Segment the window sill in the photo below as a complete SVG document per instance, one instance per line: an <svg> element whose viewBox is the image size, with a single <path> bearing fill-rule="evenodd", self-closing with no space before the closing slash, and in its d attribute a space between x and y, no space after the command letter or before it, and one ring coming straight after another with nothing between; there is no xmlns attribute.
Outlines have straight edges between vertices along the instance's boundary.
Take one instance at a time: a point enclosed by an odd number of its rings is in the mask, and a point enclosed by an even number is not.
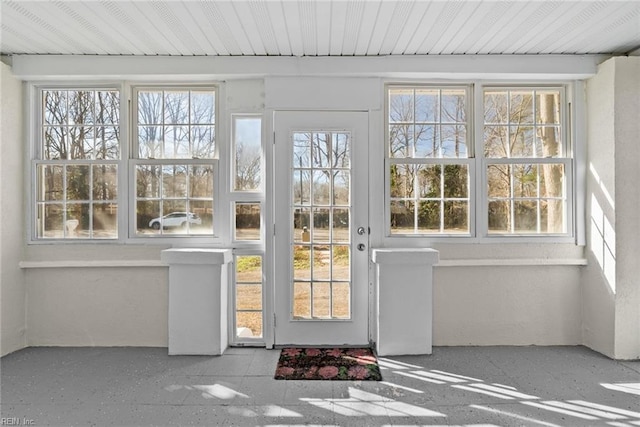
<svg viewBox="0 0 640 427"><path fill-rule="evenodd" d="M433 267L490 267L513 266L586 266L588 261L584 258L551 258L547 259L535 258L520 258L516 259L442 259L437 263Z"/></svg>
<svg viewBox="0 0 640 427"><path fill-rule="evenodd" d="M168 265L158 260L112 260L90 261L84 261L63 260L59 261L21 261L18 266L22 269L64 268L147 268L168 267Z"/></svg>

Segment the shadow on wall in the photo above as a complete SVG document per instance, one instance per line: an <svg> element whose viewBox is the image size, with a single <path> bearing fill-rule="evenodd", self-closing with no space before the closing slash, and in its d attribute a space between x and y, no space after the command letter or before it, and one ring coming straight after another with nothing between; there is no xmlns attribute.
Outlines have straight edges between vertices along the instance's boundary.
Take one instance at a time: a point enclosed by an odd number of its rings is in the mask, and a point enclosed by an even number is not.
<svg viewBox="0 0 640 427"><path fill-rule="evenodd" d="M612 296L616 294L616 255L615 250L616 238L614 225L615 223L615 203L613 198L600 178L593 164L590 164L589 185L591 189L589 214L588 223L588 246L590 253L597 262L603 277Z"/></svg>

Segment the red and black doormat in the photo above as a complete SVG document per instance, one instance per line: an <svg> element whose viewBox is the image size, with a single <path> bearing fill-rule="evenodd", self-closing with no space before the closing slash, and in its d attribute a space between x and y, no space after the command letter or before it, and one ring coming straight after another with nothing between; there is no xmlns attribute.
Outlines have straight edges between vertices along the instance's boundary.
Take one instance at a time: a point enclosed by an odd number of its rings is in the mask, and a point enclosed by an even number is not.
<svg viewBox="0 0 640 427"><path fill-rule="evenodd" d="M366 380L381 381L382 377L376 357L371 349L367 348L283 348L275 373L275 379L282 380Z"/></svg>

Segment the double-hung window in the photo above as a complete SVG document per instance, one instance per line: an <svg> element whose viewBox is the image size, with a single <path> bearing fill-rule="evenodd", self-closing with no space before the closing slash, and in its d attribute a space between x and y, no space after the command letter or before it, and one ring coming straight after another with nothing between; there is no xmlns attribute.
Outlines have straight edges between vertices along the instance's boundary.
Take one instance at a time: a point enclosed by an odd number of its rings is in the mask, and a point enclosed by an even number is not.
<svg viewBox="0 0 640 427"><path fill-rule="evenodd" d="M214 199L218 161L215 139L216 111L215 87L140 87L134 89L133 139L134 149L131 165L135 192L133 196L135 218L130 226L136 236L152 237L172 235L191 235L214 236Z"/></svg>
<svg viewBox="0 0 640 427"><path fill-rule="evenodd" d="M40 88L37 93L39 114L36 119L38 130L35 134L38 141L35 145L34 170L36 182L34 234L37 239L118 239L118 173L121 155L120 116L120 91L114 88Z"/></svg>
<svg viewBox="0 0 640 427"><path fill-rule="evenodd" d="M568 179L571 175L572 164L565 141L565 113L563 108L564 90L560 88L519 88L485 87L483 93L484 116L483 133L483 155L485 160L484 171L486 179L487 202L486 209L487 231L489 235L564 235L568 233Z"/></svg>
<svg viewBox="0 0 640 427"><path fill-rule="evenodd" d="M469 128L469 86L439 87L420 86L416 87L391 86L388 91L387 156L387 167L389 196L388 213L390 235L470 235L470 195L469 180L472 164L468 140Z"/></svg>
<svg viewBox="0 0 640 427"><path fill-rule="evenodd" d="M573 162L568 135L568 107L564 86L526 86L470 85L466 86L388 85L386 109L386 219L388 236L461 237L478 238L532 236L566 237L572 235L572 190Z"/></svg>

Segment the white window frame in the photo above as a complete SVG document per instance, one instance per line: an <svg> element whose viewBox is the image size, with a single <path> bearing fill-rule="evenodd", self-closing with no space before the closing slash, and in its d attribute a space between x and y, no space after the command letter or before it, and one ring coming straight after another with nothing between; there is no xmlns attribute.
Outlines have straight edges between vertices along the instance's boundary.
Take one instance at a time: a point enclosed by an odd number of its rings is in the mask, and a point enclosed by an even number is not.
<svg viewBox="0 0 640 427"><path fill-rule="evenodd" d="M225 112L220 109L220 103L224 96L224 84L219 82L200 82L196 83L176 82L165 83L93 80L75 83L54 81L30 81L25 87L25 96L28 101L25 106L26 125L25 134L28 141L28 157L25 174L25 184L29 190L29 206L27 216L27 241L28 245L65 244L76 244L101 245L150 243L180 245L200 244L209 246L219 246L231 241L224 225L229 221L226 206L229 206L228 175L223 168L227 162L220 162L220 158L229 158L224 123ZM118 237L113 239L97 238L50 238L38 237L37 230L37 165L50 163L61 164L61 162L41 159L42 147L43 108L41 100L43 91L50 90L84 90L117 90L120 96L120 116L119 127L120 135L119 158L115 160L84 160L66 161L72 164L112 163L118 165L117 202L118 210L117 229ZM147 88L169 90L173 89L194 90L203 89L215 91L215 159L158 159L158 163L191 164L211 164L214 169L213 222L214 235L188 235L184 234L153 236L136 236L136 221L135 204L136 194L135 165L152 163L147 159L139 159L137 142L132 142L137 133L136 128L137 124L135 90Z"/></svg>
<svg viewBox="0 0 640 427"><path fill-rule="evenodd" d="M28 147L29 162L26 175L26 185L30 186L29 199L29 206L27 214L27 244L115 244L122 243L126 238L126 232L124 226L127 209L127 198L124 189L126 181L126 167L128 148L126 93L122 82L102 81L80 82L76 84L53 82L31 82L24 88L27 101L26 120L27 127L25 133L29 142ZM37 171L38 165L50 165L52 164L64 166L69 165L81 165L112 164L117 166L117 196L116 200L118 213L116 228L117 232L117 238L71 238L67 237L55 238L49 238L38 235L38 178ZM70 91L77 90L97 91L102 90L113 90L119 92L119 155L117 159L103 160L88 159L84 160L48 160L43 158L43 111L42 97L44 92L50 90Z"/></svg>
<svg viewBox="0 0 640 427"><path fill-rule="evenodd" d="M221 231L223 221L220 214L221 208L224 204L222 192L225 187L221 181L224 175L220 169L220 158L225 152L221 146L224 140L220 131L220 86L215 83L182 84L178 83L159 84L153 83L137 83L130 86L130 120L129 133L131 142L129 153L128 177L129 189L127 193L130 208L128 214L128 228L127 233L130 241L152 241L165 244L207 244L222 245L225 237ZM204 235L190 234L179 234L142 235L137 233L137 221L136 204L137 200L136 187L136 168L140 165L156 165L160 166L181 165L210 165L213 170L213 234ZM191 158L163 158L159 159L149 158L145 159L139 156L138 135L138 103L137 93L145 90L168 91L174 90L178 91L183 90L194 91L203 90L215 92L214 117L215 146L213 157L201 159ZM163 212L164 216L169 212Z"/></svg>
<svg viewBox="0 0 640 427"><path fill-rule="evenodd" d="M558 89L561 97L560 126L562 145L562 155L550 158L521 157L511 158L485 158L484 153L484 138L478 137L476 143L476 152L480 160L479 177L478 183L484 191L480 192L481 203L478 207L479 225L478 223L479 237L488 241L507 242L516 240L521 242L526 241L541 242L575 242L574 210L576 202L574 196L574 183L575 143L572 139L570 112L570 91L567 83L516 84L500 84L487 83L477 85L476 124L476 135L484 135L484 89L517 90ZM565 229L565 233L489 233L488 214L488 207L489 201L487 171L488 166L496 164L510 165L525 164L562 164L564 168L564 178L563 187L565 198L563 213Z"/></svg>
<svg viewBox="0 0 640 427"><path fill-rule="evenodd" d="M462 82L386 82L383 89L384 111L383 123L384 145L384 234L381 240L392 246L402 245L417 246L429 245L433 243L563 243L584 244L584 226L576 217L576 209L582 202L575 198L584 192L583 186L576 177L579 167L576 163L584 160L581 147L585 142L575 139L584 124L584 109L580 103L585 101L575 93L581 86L581 82L553 81L520 81L500 82L475 80ZM462 86L469 86L467 151L469 158L429 159L427 163L422 159L391 159L389 155L389 90L395 88L458 88ZM391 234L390 197L390 166L391 162L402 163L458 164L469 162L469 234ZM484 159L483 135L484 119L484 88L537 89L561 89L561 127L564 156L547 159L526 158L508 159ZM554 234L548 233L516 233L508 234L488 233L488 218L487 165L493 163L551 163L564 165L564 189L566 198L564 212L566 232Z"/></svg>
<svg viewBox="0 0 640 427"><path fill-rule="evenodd" d="M390 83L384 86L385 102L384 130L385 152L384 156L385 208L385 238L390 239L426 239L430 240L437 239L467 239L475 235L475 188L473 183L476 172L476 164L474 160L475 155L473 109L474 94L472 85L468 83L452 84L440 84L420 83L416 84ZM391 233L391 223L390 170L391 164L440 165L466 165L468 169L468 177L469 181L468 190L468 233L452 233L442 232L407 234ZM458 158L448 157L418 158L390 158L389 126L389 91L393 89L418 89L416 88L441 90L452 89L465 89L467 99L465 115L467 119L466 132L467 138L466 142L467 156Z"/></svg>

